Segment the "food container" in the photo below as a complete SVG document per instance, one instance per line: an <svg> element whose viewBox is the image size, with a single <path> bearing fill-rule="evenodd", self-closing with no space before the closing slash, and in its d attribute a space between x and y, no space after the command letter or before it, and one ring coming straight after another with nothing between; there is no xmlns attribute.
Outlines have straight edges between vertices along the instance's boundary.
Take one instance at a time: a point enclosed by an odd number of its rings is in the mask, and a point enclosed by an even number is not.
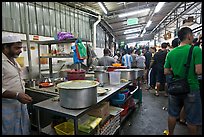
<svg viewBox="0 0 204 137"><path fill-rule="evenodd" d="M87 134L91 133L92 130L96 128L97 124L98 126L102 119L102 118L95 117L86 115L84 116L81 117L83 118L79 118L78 121L78 127L79 133L89 133ZM57 134L60 135L74 135L74 123L72 119L70 119L66 122L64 122L58 125L57 125L54 127Z"/></svg>
<svg viewBox="0 0 204 137"><path fill-rule="evenodd" d="M68 80L85 80L85 71L83 70L78 71L72 70L68 70L67 72L67 76Z"/></svg>
<svg viewBox="0 0 204 137"><path fill-rule="evenodd" d="M115 72L121 72L121 79L131 80L132 81L136 79L135 77L135 73L134 69L116 69Z"/></svg>
<svg viewBox="0 0 204 137"><path fill-rule="evenodd" d="M57 85L57 86L59 89L60 105L63 107L71 109L79 109L88 107L97 103L97 87L99 84L100 83L96 81L84 80L74 80L72 81L63 82L58 84Z"/></svg>
<svg viewBox="0 0 204 137"><path fill-rule="evenodd" d="M107 69L108 72L111 72L115 70L116 69L126 69L128 67L124 66L116 66L118 67L113 66L109 66Z"/></svg>
<svg viewBox="0 0 204 137"><path fill-rule="evenodd" d="M94 76L97 80L99 83L104 84L109 84L109 76L108 72L100 70L96 70L93 72L95 72Z"/></svg>
<svg viewBox="0 0 204 137"><path fill-rule="evenodd" d="M125 103L125 95L123 94L117 94L111 98L111 104L114 105L121 105Z"/></svg>
<svg viewBox="0 0 204 137"><path fill-rule="evenodd" d="M115 85L120 84L120 82L121 72L116 72L112 71L114 72L109 72L110 81L110 85Z"/></svg>
<svg viewBox="0 0 204 137"><path fill-rule="evenodd" d="M111 65L115 67L119 67L123 64L118 63L114 63L114 64Z"/></svg>
<svg viewBox="0 0 204 137"><path fill-rule="evenodd" d="M135 72L135 79L139 79L138 78L143 76L144 74L144 69L141 69L137 68L132 70L136 71Z"/></svg>
<svg viewBox="0 0 204 137"><path fill-rule="evenodd" d="M72 124L67 122L64 122L60 124L55 126L54 128L57 134L60 135L74 135L74 128Z"/></svg>

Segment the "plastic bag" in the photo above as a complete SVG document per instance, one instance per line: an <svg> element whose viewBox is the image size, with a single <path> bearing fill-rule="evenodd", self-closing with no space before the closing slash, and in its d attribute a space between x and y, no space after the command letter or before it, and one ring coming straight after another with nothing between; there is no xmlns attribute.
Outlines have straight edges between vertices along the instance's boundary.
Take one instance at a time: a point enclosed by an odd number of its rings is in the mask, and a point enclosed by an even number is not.
<svg viewBox="0 0 204 137"><path fill-rule="evenodd" d="M69 32L59 32L57 35L58 40L64 40L74 38L74 36Z"/></svg>

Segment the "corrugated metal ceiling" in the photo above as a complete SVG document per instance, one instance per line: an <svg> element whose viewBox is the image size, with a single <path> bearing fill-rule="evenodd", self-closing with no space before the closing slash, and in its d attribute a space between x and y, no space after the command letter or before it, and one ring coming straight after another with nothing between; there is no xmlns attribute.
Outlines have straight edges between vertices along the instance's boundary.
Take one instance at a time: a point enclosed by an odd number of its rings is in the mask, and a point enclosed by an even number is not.
<svg viewBox="0 0 204 137"><path fill-rule="evenodd" d="M103 18L111 27L113 31L114 35L116 39L125 40L126 36L124 33L124 31L130 28L139 28L143 29L146 25L158 2L103 2L109 14L105 15L103 11L100 7L98 3L99 2L67 2L65 3L71 4L78 7L82 9L85 9L93 12L97 14L101 14ZM179 2L166 2L160 11L153 16L151 20L152 20L152 24L146 29L146 37L157 25L175 6L179 4ZM146 8L150 8L150 12L145 12L138 15L131 16L122 18L119 18L118 15L119 14L132 11L145 9ZM129 18L138 18L139 20L137 25L133 25L129 26L127 24L127 19Z"/></svg>

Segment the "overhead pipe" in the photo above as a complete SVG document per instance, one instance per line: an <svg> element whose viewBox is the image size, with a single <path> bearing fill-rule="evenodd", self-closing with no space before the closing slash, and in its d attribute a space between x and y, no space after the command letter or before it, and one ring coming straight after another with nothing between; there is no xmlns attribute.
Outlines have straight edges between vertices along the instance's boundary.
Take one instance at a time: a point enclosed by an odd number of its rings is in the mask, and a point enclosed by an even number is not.
<svg viewBox="0 0 204 137"><path fill-rule="evenodd" d="M93 25L93 50L97 49L96 48L96 28L97 24L101 21L101 16L99 14L98 19Z"/></svg>
<svg viewBox="0 0 204 137"><path fill-rule="evenodd" d="M29 76L28 74L29 78L27 79L29 79L31 83L32 75L32 66L31 57L30 42L29 33L29 29L28 14L28 7L27 2L24 2L24 8L25 12L24 10L25 14L25 26L26 34L27 48L28 59L29 69Z"/></svg>

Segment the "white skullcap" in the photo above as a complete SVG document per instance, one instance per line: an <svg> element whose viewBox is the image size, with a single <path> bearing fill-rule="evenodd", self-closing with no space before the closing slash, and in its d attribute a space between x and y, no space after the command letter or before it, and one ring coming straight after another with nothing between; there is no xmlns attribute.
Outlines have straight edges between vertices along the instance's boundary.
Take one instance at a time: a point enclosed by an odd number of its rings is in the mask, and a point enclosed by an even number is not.
<svg viewBox="0 0 204 137"><path fill-rule="evenodd" d="M21 40L19 36L5 36L3 37L2 38L2 44L11 43L21 42Z"/></svg>

